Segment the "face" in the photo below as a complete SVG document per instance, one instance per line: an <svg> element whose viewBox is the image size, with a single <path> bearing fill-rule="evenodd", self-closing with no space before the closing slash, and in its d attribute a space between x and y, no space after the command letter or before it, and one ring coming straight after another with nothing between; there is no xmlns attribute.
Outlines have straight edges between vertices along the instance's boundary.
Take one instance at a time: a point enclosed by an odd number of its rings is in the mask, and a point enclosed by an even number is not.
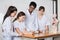
<svg viewBox="0 0 60 40"><path fill-rule="evenodd" d="M35 8L33 8L35 7L31 5L30 7L29 5L29 11L32 12L33 12Z"/></svg>
<svg viewBox="0 0 60 40"><path fill-rule="evenodd" d="M19 17L20 22L21 21L24 21L26 16L23 16Z"/></svg>
<svg viewBox="0 0 60 40"><path fill-rule="evenodd" d="M43 15L44 13L43 9L42 9L38 12Z"/></svg>
<svg viewBox="0 0 60 40"><path fill-rule="evenodd" d="M18 11L13 11L15 12L11 13L11 17L15 17L15 16L17 12Z"/></svg>

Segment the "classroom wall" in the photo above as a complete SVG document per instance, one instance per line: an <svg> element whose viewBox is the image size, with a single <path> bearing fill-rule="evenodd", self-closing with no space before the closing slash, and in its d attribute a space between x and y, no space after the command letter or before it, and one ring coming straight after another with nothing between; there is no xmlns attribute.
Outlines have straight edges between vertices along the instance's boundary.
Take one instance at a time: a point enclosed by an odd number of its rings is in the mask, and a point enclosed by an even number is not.
<svg viewBox="0 0 60 40"><path fill-rule="evenodd" d="M41 0L0 0L0 25L2 23L3 17L5 14L8 8L8 7L12 5L17 7L18 11L18 12L24 10L22 11L26 11L27 8L28 10L29 4L31 1L35 1L37 4L37 8L34 10L37 11L39 7L40 6L44 6L46 10L45 11L45 12L49 18L50 19L53 13L53 5L52 0L43 0L45 1Z"/></svg>
<svg viewBox="0 0 60 40"><path fill-rule="evenodd" d="M17 7L19 13L19 11L26 11L27 8L28 10L29 4L31 1L35 1L37 4L37 8L34 10L37 11L39 6L44 6L46 10L45 12L49 19L51 19L51 17L53 13L53 5L52 0L0 0L0 27L2 23L3 17L5 14L8 8L8 7L12 5ZM1 27L0 28L0 34L1 36L0 35L0 40L3 40L1 38L2 38L1 31Z"/></svg>

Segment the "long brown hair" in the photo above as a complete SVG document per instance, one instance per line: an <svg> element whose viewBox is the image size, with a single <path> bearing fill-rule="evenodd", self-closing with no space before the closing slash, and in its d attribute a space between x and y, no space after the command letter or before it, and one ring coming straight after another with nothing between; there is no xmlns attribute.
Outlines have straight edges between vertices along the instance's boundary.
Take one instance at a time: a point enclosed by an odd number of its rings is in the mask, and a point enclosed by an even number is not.
<svg viewBox="0 0 60 40"><path fill-rule="evenodd" d="M14 6L9 6L9 7L4 17L3 22L4 22L7 17L11 15L11 13L14 13L12 12L17 11L17 8Z"/></svg>

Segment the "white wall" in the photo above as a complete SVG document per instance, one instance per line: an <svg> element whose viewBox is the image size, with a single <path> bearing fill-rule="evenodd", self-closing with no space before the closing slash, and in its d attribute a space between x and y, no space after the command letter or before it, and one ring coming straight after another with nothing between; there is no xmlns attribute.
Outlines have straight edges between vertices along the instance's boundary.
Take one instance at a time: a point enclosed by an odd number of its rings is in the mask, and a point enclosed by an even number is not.
<svg viewBox="0 0 60 40"><path fill-rule="evenodd" d="M7 10L7 8L11 5L13 5L17 7L18 11L24 10L28 8L29 4L31 1L35 1L37 4L37 10L38 8L38 7L42 5L45 6L46 10L46 13L51 14L52 12L52 1L50 0L43 0L45 1L41 0L0 0L0 13L1 13L5 14Z"/></svg>
<svg viewBox="0 0 60 40"><path fill-rule="evenodd" d="M53 10L52 5L53 7L52 0L0 0L0 25L2 22L3 16L6 12L9 6L12 5L17 7L18 11L22 11L23 9L23 11L27 9L28 9L29 5L29 4L31 1L35 1L37 4L37 8L36 9L37 11L39 6L44 6L46 10L46 12L45 12L50 19L52 14L53 14ZM0 27L0 29L1 29L1 28Z"/></svg>
<svg viewBox="0 0 60 40"><path fill-rule="evenodd" d="M29 4L31 1L35 1L37 4L37 10L39 6L43 5L46 9L46 13L50 14L48 15L52 14L52 1L50 0L0 0L0 13L1 13L5 14L7 10L7 8L11 5L13 5L17 7L18 11L24 10L28 8Z"/></svg>

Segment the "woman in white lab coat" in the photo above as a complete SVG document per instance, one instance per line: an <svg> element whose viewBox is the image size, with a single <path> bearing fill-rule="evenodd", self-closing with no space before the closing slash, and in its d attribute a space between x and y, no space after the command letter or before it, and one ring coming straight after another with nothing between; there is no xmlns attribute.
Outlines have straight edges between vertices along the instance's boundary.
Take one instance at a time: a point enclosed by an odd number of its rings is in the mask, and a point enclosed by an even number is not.
<svg viewBox="0 0 60 40"><path fill-rule="evenodd" d="M14 20L14 24L15 32L18 34L16 38L13 39L16 40L29 40L29 37L28 39L23 37L19 37L22 36L27 35L27 36L31 34L32 35L34 33L29 33L27 30L27 28L25 24L25 17L26 17L25 13L21 11L22 12L19 12L16 19ZM31 40L31 39L30 38L30 40Z"/></svg>
<svg viewBox="0 0 60 40"><path fill-rule="evenodd" d="M4 17L2 26L3 36L3 40L11 40L11 30L12 32L13 22L12 24L13 20L13 19L17 12L17 8L14 6L9 6L9 7Z"/></svg>
<svg viewBox="0 0 60 40"><path fill-rule="evenodd" d="M15 32L18 34L16 38L13 39L16 40L23 40L23 38L18 36L23 36L26 30L25 21L25 17L26 17L25 13L21 11L22 12L19 12L15 20L14 19L14 24Z"/></svg>
<svg viewBox="0 0 60 40"><path fill-rule="evenodd" d="M40 33L45 34L43 33L48 33L49 31L49 27L50 23L47 17L44 13L45 12L45 8L42 6L39 7L38 16L37 14L38 18L37 16L38 25L38 29ZM48 39L44 39L47 40L52 40L52 38L46 38Z"/></svg>

